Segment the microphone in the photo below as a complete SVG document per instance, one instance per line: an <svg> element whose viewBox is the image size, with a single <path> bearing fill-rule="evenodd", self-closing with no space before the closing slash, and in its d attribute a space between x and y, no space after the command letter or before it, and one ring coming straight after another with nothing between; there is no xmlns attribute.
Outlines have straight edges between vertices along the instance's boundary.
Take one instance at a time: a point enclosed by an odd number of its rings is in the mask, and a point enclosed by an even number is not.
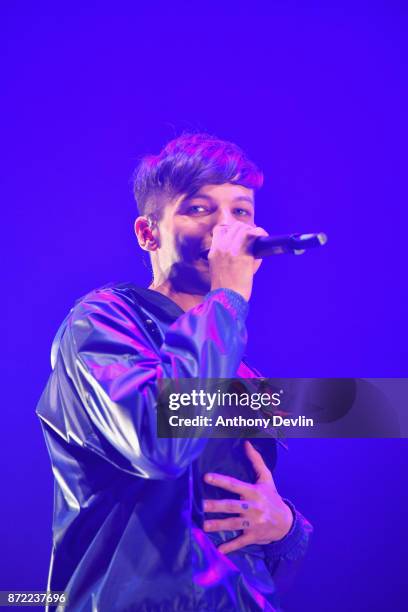
<svg viewBox="0 0 408 612"><path fill-rule="evenodd" d="M255 258L262 258L274 255L284 254L288 253L298 255L303 254L307 249L322 246L328 241L327 234L321 233L314 233L304 234L298 233L289 235L277 236L264 236L256 238L252 246L252 252Z"/></svg>

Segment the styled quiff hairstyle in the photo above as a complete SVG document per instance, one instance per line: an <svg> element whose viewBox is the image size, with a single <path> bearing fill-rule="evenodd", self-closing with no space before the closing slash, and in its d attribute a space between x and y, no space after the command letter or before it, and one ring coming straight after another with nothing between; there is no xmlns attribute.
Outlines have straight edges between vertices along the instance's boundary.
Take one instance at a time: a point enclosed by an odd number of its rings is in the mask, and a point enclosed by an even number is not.
<svg viewBox="0 0 408 612"><path fill-rule="evenodd" d="M167 144L158 155L150 155L143 158L136 169L133 178L134 194L140 214L144 216L154 216L158 221L162 214L163 208L170 199L185 193L189 198L205 185L229 183L237 184L257 190L263 185L263 175L253 162L249 160L241 149L233 143L221 140L211 135L204 133L185 133Z"/></svg>

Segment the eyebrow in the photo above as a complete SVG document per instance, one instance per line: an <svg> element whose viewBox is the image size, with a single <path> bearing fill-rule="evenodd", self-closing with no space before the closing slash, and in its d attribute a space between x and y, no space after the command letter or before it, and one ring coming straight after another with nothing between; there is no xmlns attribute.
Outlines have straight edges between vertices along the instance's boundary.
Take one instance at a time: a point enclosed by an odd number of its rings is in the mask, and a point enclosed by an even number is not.
<svg viewBox="0 0 408 612"><path fill-rule="evenodd" d="M195 193L195 194L186 197L182 202L198 198L204 199L211 202L214 201L212 197L206 194ZM251 197L240 195L242 196L237 196L233 198L233 202L247 202L254 206L254 201Z"/></svg>
<svg viewBox="0 0 408 612"><path fill-rule="evenodd" d="M248 196L236 196L233 201L245 201L253 205L254 205L254 200Z"/></svg>

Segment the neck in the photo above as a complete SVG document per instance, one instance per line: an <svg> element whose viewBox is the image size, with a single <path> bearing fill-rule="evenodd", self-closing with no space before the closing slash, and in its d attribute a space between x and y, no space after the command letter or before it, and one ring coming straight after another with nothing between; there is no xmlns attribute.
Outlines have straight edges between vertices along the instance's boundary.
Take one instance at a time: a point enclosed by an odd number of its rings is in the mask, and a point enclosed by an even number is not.
<svg viewBox="0 0 408 612"><path fill-rule="evenodd" d="M165 281L162 283L156 283L154 280L149 287L149 289L156 291L166 296L176 303L184 312L196 306L204 301L205 295L201 294L188 293L177 290L173 287L169 281Z"/></svg>

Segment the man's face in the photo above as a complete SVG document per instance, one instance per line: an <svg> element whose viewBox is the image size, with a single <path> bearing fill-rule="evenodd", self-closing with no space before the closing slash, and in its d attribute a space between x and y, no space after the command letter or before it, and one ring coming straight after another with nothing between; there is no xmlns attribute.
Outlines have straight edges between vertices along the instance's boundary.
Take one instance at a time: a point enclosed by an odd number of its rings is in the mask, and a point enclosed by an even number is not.
<svg viewBox="0 0 408 612"><path fill-rule="evenodd" d="M210 279L208 262L205 257L205 252L210 249L213 230L216 225L223 224L228 225L238 221L254 226L254 194L253 190L240 185L226 183L221 185L206 185L191 197L180 196L169 202L164 208L162 217L158 224L159 249L155 252L156 262L162 278L170 279L177 288L189 292L207 292L210 288Z"/></svg>

